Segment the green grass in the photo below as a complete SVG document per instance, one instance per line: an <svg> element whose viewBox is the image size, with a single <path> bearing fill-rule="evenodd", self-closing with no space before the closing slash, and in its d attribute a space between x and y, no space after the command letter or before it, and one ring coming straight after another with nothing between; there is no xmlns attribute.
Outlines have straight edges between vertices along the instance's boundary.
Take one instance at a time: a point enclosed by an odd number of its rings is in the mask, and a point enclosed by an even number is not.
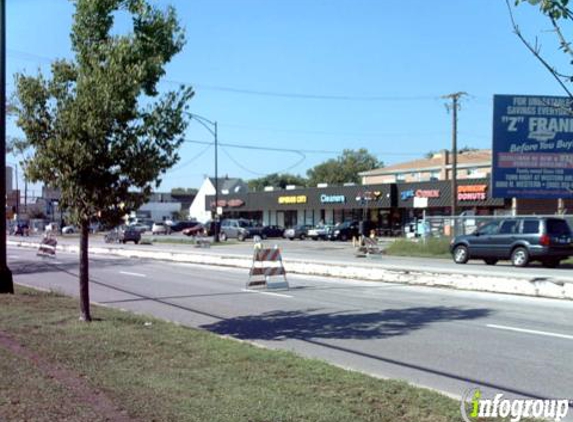
<svg viewBox="0 0 573 422"><path fill-rule="evenodd" d="M403 382L381 380L335 367L319 361L300 358L289 352L272 351L151 318L105 308L93 307L95 322L88 324L78 321L77 301L60 295L40 293L16 286L16 295L0 295L0 330L46 359L76 372L93 387L102 391L131 416L142 421L253 422L362 422L423 422L460 421L459 402L431 391L412 387ZM46 377L27 361L0 348L0 390L7 393L0 399L0 420L22 420L47 421L99 421L87 406L74 400L57 382Z"/></svg>
<svg viewBox="0 0 573 422"><path fill-rule="evenodd" d="M449 238L427 238L425 242L421 239L410 240L408 239L399 239L395 241L385 250L388 255L404 256L425 257L447 258L451 258L451 255L449 251Z"/></svg>

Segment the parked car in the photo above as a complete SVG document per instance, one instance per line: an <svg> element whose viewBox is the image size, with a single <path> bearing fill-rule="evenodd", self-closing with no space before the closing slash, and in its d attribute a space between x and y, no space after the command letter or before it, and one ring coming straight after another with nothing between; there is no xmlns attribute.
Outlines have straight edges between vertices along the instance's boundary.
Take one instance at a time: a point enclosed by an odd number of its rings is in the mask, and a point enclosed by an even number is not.
<svg viewBox="0 0 573 422"><path fill-rule="evenodd" d="M208 230L207 226L204 225L200 223L199 223L191 227L182 230L182 234L187 235L185 236L190 236L207 235Z"/></svg>
<svg viewBox="0 0 573 422"><path fill-rule="evenodd" d="M168 227L165 223L159 222L157 223L153 223L152 230L151 228L152 235L156 235L161 234L165 235L170 233L171 230L169 226Z"/></svg>
<svg viewBox="0 0 573 422"><path fill-rule="evenodd" d="M129 227L137 231L141 234L151 230L152 228L152 226L147 224L148 223L136 222L138 223L133 223L129 225Z"/></svg>
<svg viewBox="0 0 573 422"><path fill-rule="evenodd" d="M195 221L177 221L179 222L174 222L170 226L167 222L166 225L174 232L179 232L185 229L192 228L196 226L201 223Z"/></svg>
<svg viewBox="0 0 573 422"><path fill-rule="evenodd" d="M136 244L140 243L141 237L141 232L135 229L131 226L121 226L115 228L110 231L105 235L104 240L107 243L121 243L125 244L127 242L132 241Z"/></svg>
<svg viewBox="0 0 573 422"><path fill-rule="evenodd" d="M330 225L319 225L317 226L312 228L308 230L308 237L314 240L320 240L318 239L324 240L328 239L330 234L332 231L334 226Z"/></svg>
<svg viewBox="0 0 573 422"><path fill-rule="evenodd" d="M506 218L485 224L477 229L473 234L454 237L449 245L454 261L459 264L464 264L470 259L483 259L487 265L494 265L500 260L510 260L515 267L525 267L532 261L540 261L543 266L552 268L558 266L561 261L573 255L573 236L570 228L566 220L554 217L522 217L518 218Z"/></svg>
<svg viewBox="0 0 573 422"><path fill-rule="evenodd" d="M67 225L62 228L62 234L73 234L78 232L78 229L73 225Z"/></svg>
<svg viewBox="0 0 573 422"><path fill-rule="evenodd" d="M295 227L289 228L284 231L284 236L286 239L293 240L299 238L297 239L304 240L308 235L308 230L313 226L307 225L296 225Z"/></svg>
<svg viewBox="0 0 573 422"><path fill-rule="evenodd" d="M256 226L252 221L244 219L226 219L221 222L219 236L220 240L224 241L230 238L236 238L241 241L256 236L263 237L263 231L261 226Z"/></svg>
<svg viewBox="0 0 573 422"><path fill-rule="evenodd" d="M361 233L359 231L360 225L358 221L348 221L341 223L337 224L333 229L329 237L330 240L335 240L346 241L354 237L358 237Z"/></svg>
<svg viewBox="0 0 573 422"><path fill-rule="evenodd" d="M262 236L260 237L267 238L283 237L285 229L283 227L276 225L270 225L268 226L263 226L262 229Z"/></svg>

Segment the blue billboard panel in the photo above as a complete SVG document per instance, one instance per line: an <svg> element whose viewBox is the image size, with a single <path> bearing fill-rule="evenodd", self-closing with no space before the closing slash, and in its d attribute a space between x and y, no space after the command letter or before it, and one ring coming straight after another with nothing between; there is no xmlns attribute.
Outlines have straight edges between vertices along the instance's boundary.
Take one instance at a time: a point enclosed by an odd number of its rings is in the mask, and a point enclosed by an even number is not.
<svg viewBox="0 0 573 422"><path fill-rule="evenodd" d="M492 177L492 196L496 198L530 198L534 199L553 198L573 198L573 100L567 97L535 96L494 95L494 102Z"/></svg>

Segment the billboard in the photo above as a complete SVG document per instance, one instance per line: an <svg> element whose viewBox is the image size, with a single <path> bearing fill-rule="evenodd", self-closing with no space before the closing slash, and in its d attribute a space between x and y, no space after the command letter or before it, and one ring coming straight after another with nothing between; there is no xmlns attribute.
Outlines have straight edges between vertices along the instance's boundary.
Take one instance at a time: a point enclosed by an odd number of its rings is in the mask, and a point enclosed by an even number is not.
<svg viewBox="0 0 573 422"><path fill-rule="evenodd" d="M497 198L530 198L534 199L555 198L573 198L573 99L566 97L511 95L494 95L492 163L492 197Z"/></svg>

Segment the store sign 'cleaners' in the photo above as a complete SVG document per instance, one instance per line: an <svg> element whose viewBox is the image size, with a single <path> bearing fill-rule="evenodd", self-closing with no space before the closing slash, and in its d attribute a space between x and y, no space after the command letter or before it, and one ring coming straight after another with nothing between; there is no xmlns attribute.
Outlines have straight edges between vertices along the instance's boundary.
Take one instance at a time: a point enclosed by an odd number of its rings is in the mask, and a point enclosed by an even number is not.
<svg viewBox="0 0 573 422"><path fill-rule="evenodd" d="M324 204L342 204L346 202L346 197L343 195L332 195L322 194L320 197L320 202Z"/></svg>

